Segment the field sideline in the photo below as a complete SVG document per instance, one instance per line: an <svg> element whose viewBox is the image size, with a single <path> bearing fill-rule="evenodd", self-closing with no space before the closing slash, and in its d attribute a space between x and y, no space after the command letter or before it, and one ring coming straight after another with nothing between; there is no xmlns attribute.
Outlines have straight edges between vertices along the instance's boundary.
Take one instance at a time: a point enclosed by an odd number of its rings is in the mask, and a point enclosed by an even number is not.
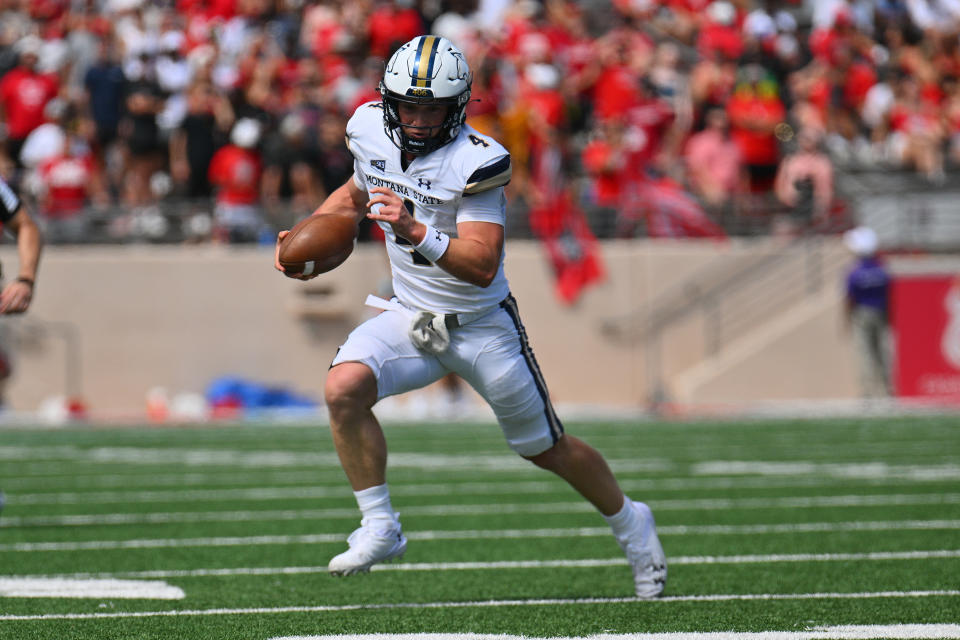
<svg viewBox="0 0 960 640"><path fill-rule="evenodd" d="M391 490L410 543L404 559L355 578L332 579L324 568L360 520L325 426L258 423L167 427L78 425L56 430L0 429L0 487L7 500L0 517L0 639L251 640L342 638L502 640L524 637L671 640L772 640L960 637L960 416L914 416L795 420L755 419L736 422L568 422L567 431L590 442L608 458L627 493L653 507L670 566L667 592L657 602L633 599L629 568L600 516L561 481L510 453L494 424L387 424Z"/></svg>

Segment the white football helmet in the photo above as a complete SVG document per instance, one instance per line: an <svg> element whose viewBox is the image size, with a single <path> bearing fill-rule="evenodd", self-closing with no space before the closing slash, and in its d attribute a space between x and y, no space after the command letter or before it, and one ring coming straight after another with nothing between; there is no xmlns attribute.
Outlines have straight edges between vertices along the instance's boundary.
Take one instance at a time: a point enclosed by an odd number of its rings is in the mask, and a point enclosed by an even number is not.
<svg viewBox="0 0 960 640"><path fill-rule="evenodd" d="M439 148L456 138L466 118L466 107L471 95L472 74L461 51L445 38L435 35L417 36L396 50L387 63L383 79L379 88L383 101L385 131L394 144L402 150L417 155L423 155ZM399 102L415 104L442 104L447 106L447 115L437 135L429 138L419 139L408 136L404 133L398 110Z"/></svg>

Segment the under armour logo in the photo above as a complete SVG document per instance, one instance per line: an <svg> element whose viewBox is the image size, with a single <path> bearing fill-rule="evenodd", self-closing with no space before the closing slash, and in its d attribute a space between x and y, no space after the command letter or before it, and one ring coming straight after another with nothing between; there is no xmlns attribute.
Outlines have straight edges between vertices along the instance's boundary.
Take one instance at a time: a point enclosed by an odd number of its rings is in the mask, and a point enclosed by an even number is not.
<svg viewBox="0 0 960 640"><path fill-rule="evenodd" d="M418 187L421 188L425 188L428 190L432 189L431 188L431 180L426 179L422 178L418 178Z"/></svg>
<svg viewBox="0 0 960 640"><path fill-rule="evenodd" d="M442 234L440 230L435 230L435 237L437 241L440 241L442 237Z"/></svg>
<svg viewBox="0 0 960 640"><path fill-rule="evenodd" d="M384 160L371 160L370 162L371 166L381 171L385 171L385 167L386 161Z"/></svg>

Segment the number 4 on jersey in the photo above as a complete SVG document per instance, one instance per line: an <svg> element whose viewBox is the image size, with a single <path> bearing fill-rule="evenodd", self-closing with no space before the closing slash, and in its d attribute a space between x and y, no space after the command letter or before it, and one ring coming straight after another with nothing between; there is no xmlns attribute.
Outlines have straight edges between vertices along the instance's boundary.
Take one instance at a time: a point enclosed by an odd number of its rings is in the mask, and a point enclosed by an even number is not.
<svg viewBox="0 0 960 640"><path fill-rule="evenodd" d="M489 143L485 140L475 135L471 134L468 136L470 140L474 145L479 145L485 147L490 147Z"/></svg>

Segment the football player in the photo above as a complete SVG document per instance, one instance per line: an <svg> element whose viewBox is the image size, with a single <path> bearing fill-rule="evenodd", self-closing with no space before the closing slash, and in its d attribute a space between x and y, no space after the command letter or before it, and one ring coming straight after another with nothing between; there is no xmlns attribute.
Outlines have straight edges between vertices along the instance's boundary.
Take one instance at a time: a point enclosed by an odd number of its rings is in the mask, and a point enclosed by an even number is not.
<svg viewBox="0 0 960 640"><path fill-rule="evenodd" d="M11 232L16 237L19 261L19 269L18 276L5 285L0 293L0 314L24 313L31 303L42 246L42 238L38 226L12 189L0 178L0 225Z"/></svg>
<svg viewBox="0 0 960 640"><path fill-rule="evenodd" d="M314 214L333 214L374 220L385 233L395 298L377 304L386 310L357 327L338 350L326 379L325 392L334 444L359 505L362 525L348 537L349 549L329 561L330 574L344 576L367 571L374 564L400 557L408 546L397 513L393 510L385 474L387 453L384 435L372 409L379 399L427 386L452 371L469 383L490 405L511 448L526 459L563 477L605 516L633 568L636 595L647 599L661 595L666 581L666 561L649 507L625 497L602 455L582 441L566 433L553 408L504 272L505 186L511 178L510 156L502 145L465 124L472 77L464 55L445 37L419 36L400 47L387 62L380 88L381 100L360 105L346 126L346 138L354 160L354 176L329 196Z"/></svg>
<svg viewBox="0 0 960 640"><path fill-rule="evenodd" d="M32 300L42 244L42 237L37 225L13 190L0 178L0 225L11 232L16 238L19 262L18 276L7 283L0 291L0 314L16 314L26 312ZM3 388L11 373L10 360L4 347L0 343L0 406L3 406Z"/></svg>

